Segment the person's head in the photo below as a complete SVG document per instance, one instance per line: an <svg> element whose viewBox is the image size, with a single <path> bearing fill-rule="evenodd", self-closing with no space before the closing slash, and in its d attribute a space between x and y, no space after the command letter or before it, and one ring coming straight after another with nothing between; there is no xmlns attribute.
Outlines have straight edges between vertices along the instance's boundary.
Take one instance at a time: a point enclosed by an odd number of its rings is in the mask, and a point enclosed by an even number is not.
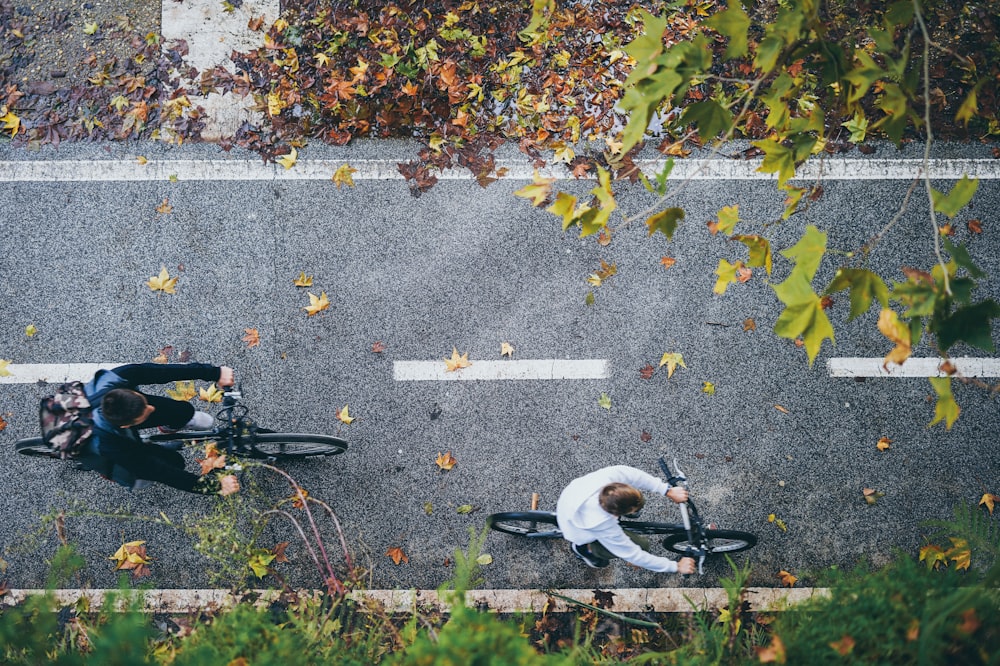
<svg viewBox="0 0 1000 666"><path fill-rule="evenodd" d="M627 484L615 482L607 485L602 488L599 498L600 506L609 513L615 516L624 516L638 511L643 507L645 499L639 490Z"/></svg>
<svg viewBox="0 0 1000 666"><path fill-rule="evenodd" d="M133 390L119 388L110 390L101 400L101 409L106 420L112 424L121 427L130 427L143 423L156 409L148 403L143 395Z"/></svg>

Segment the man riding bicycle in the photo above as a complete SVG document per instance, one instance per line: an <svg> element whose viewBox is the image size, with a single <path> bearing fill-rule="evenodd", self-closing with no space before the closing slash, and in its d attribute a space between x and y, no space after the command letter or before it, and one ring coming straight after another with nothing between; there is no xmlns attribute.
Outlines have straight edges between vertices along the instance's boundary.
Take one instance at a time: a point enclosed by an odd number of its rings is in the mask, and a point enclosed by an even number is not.
<svg viewBox="0 0 1000 666"><path fill-rule="evenodd" d="M562 492L557 503L557 521L565 539L571 542L571 547L575 555L593 569L607 567L611 559L619 558L643 568L659 572L690 574L695 572L694 558L682 558L677 561L647 553L648 541L640 536L628 534L619 524L618 519L641 510L645 500L640 490L664 495L676 503L686 502L688 498L687 490L681 487L671 487L668 483L633 467L619 465L604 468L573 480Z"/></svg>
<svg viewBox="0 0 1000 666"><path fill-rule="evenodd" d="M93 406L93 434L80 461L84 468L98 471L101 475L129 488L140 488L152 481L193 493L228 495L239 490L238 478L222 469L200 476L186 471L184 459L177 450L145 441L138 435L138 429L158 427L166 432L183 429L209 430L215 422L209 413L196 411L190 403L138 392L138 385L197 379L216 382L219 387L233 386L234 374L232 368L201 363L175 364L144 363L119 366L111 370L100 370L84 387L84 393Z"/></svg>

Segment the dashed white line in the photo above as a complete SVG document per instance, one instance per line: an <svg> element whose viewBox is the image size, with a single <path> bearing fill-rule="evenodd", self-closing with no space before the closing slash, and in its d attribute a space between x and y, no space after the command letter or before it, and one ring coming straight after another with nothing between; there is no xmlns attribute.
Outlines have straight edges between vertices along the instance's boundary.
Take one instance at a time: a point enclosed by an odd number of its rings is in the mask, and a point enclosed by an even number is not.
<svg viewBox="0 0 1000 666"><path fill-rule="evenodd" d="M56 364L11 364L6 368L10 375L0 377L0 384L20 384L40 382L53 383L61 383L73 381L89 381L99 369L109 369L123 364L121 363L58 363Z"/></svg>
<svg viewBox="0 0 1000 666"><path fill-rule="evenodd" d="M944 361L940 358L909 358L902 365L890 364L886 367L882 358L849 357L835 357L826 361L830 377L885 377L896 378L941 377L948 375L940 369ZM990 358L960 357L949 359L955 367L957 374L966 377L1000 377L1000 359Z"/></svg>
<svg viewBox="0 0 1000 666"><path fill-rule="evenodd" d="M60 182L197 181L295 181L330 180L334 172L345 163L357 170L352 176L355 181L404 179L396 164L409 159L301 159L290 169L254 160L232 159L149 159L144 165L135 160L21 160L0 162L0 182ZM798 169L794 180L911 180L923 174L924 164L920 159L838 159L806 162ZM774 180L778 175L758 172L761 160L687 159L676 161L670 177L676 180ZM940 159L929 161L929 170L934 179L953 180L966 175L986 180L1000 179L1000 160L976 159ZM526 160L497 160L497 169L506 169L504 180L531 180L535 170ZM440 180L471 180L470 172L465 169L449 169L434 173ZM567 180L573 176L564 165L551 165L539 171L544 176ZM638 164L649 176L662 169L663 161L641 159Z"/></svg>
<svg viewBox="0 0 1000 666"><path fill-rule="evenodd" d="M608 373L609 361L601 359L569 360L549 359L527 360L473 361L471 366L454 371L448 371L444 361L394 361L394 380L399 381L459 381L484 380L552 380L607 379Z"/></svg>

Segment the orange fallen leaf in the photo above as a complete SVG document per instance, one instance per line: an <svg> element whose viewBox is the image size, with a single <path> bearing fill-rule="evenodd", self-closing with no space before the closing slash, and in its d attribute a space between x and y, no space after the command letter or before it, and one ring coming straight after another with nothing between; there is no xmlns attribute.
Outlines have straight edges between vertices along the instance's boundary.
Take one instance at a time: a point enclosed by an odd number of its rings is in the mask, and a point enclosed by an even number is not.
<svg viewBox="0 0 1000 666"><path fill-rule="evenodd" d="M303 488L298 487L294 493L289 498L292 502L292 507L300 509L305 508L306 503L310 495L308 491Z"/></svg>
<svg viewBox="0 0 1000 666"><path fill-rule="evenodd" d="M655 369L652 365L647 363L644 367L640 368L639 373L641 378L648 380L654 375Z"/></svg>
<svg viewBox="0 0 1000 666"><path fill-rule="evenodd" d="M381 341L377 341L372 344L371 349L373 353L381 353L385 351L386 345Z"/></svg>
<svg viewBox="0 0 1000 666"><path fill-rule="evenodd" d="M919 638L920 626L919 620L914 618L911 623L910 627L908 628L906 636L908 641L912 642Z"/></svg>
<svg viewBox="0 0 1000 666"><path fill-rule="evenodd" d="M6 421L4 420L2 416L0 416L0 431L4 430L7 426L8 425Z"/></svg>
<svg viewBox="0 0 1000 666"><path fill-rule="evenodd" d="M247 348L252 348L260 344L259 333L258 329L252 328L248 328L244 330L246 334L242 338L242 340L247 343Z"/></svg>
<svg viewBox="0 0 1000 666"><path fill-rule="evenodd" d="M468 360L468 351L463 355L459 355L456 348L453 347L453 353L450 359L448 358L444 359L446 366L446 371L451 372L471 366L472 363Z"/></svg>
<svg viewBox="0 0 1000 666"><path fill-rule="evenodd" d="M884 451L890 448L892 440L887 437L882 437L877 442L876 446L879 451Z"/></svg>
<svg viewBox="0 0 1000 666"><path fill-rule="evenodd" d="M772 663L785 664L787 659L785 648L779 636L775 634L772 638L770 645L766 647L757 646L754 649L758 659L762 663Z"/></svg>
<svg viewBox="0 0 1000 666"><path fill-rule="evenodd" d="M963 622L957 626L958 631L968 635L974 634L981 625L981 623L977 617L975 608L968 608L961 615Z"/></svg>
<svg viewBox="0 0 1000 666"><path fill-rule="evenodd" d="M398 565L402 562L409 562L408 556L404 552L401 547L390 547L386 552L385 555L391 558L394 564Z"/></svg>
<svg viewBox="0 0 1000 666"><path fill-rule="evenodd" d="M597 243L601 246L606 246L610 243L612 239L610 230L606 227L599 232L597 239Z"/></svg>
<svg viewBox="0 0 1000 666"><path fill-rule="evenodd" d="M206 447L206 454L204 459L195 459L201 466L200 474L205 475L216 469L221 469L225 467L226 463L226 458L225 454L220 454L217 448L213 444Z"/></svg>
<svg viewBox="0 0 1000 666"><path fill-rule="evenodd" d="M756 322L751 318L747 318L743 323L743 332L751 332L756 330Z"/></svg>
<svg viewBox="0 0 1000 666"><path fill-rule="evenodd" d="M968 221L967 226L968 229L971 233L980 234L982 233L982 227L980 219L972 219Z"/></svg>
<svg viewBox="0 0 1000 666"><path fill-rule="evenodd" d="M753 274L752 269L745 267L740 267L736 272L737 280L741 283L746 283L751 279Z"/></svg>
<svg viewBox="0 0 1000 666"><path fill-rule="evenodd" d="M160 214L168 214L172 212L173 208L169 203L168 198L164 198L160 205L156 207L156 212Z"/></svg>
<svg viewBox="0 0 1000 666"><path fill-rule="evenodd" d="M450 451L444 454L439 453L435 461L438 467L443 470L450 470L457 464L457 460L453 456Z"/></svg>
<svg viewBox="0 0 1000 666"><path fill-rule="evenodd" d="M663 265L664 269L668 269L676 264L676 259L666 256L662 256L659 262Z"/></svg>
<svg viewBox="0 0 1000 666"><path fill-rule="evenodd" d="M862 492L865 500L869 505L875 505L878 499L884 496L884 493L871 488L863 488Z"/></svg>
<svg viewBox="0 0 1000 666"><path fill-rule="evenodd" d="M842 656L846 656L852 652L855 646L855 640L849 635L845 635L838 641L829 643L830 647Z"/></svg>
<svg viewBox="0 0 1000 666"><path fill-rule="evenodd" d="M777 575L782 584L788 587L792 587L798 580L796 576L785 570L781 570Z"/></svg>

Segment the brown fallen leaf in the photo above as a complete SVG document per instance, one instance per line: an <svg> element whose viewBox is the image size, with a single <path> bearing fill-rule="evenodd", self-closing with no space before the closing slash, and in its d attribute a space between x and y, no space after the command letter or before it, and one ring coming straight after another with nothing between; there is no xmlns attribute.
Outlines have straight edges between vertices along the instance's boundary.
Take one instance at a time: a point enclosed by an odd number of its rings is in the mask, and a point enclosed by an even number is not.
<svg viewBox="0 0 1000 666"><path fill-rule="evenodd" d="M787 658L785 648L779 636L774 634L769 645L765 647L758 646L754 648L756 654L758 659L761 663L773 663L782 664L786 663Z"/></svg>
<svg viewBox="0 0 1000 666"><path fill-rule="evenodd" d="M284 541L277 544L271 549L271 553L275 556L274 562L279 563L288 563L289 560L285 554L285 552L290 542Z"/></svg>
<svg viewBox="0 0 1000 666"><path fill-rule="evenodd" d="M402 562L408 563L409 559L401 547L390 547L384 554L393 560L394 564L398 565Z"/></svg>
<svg viewBox="0 0 1000 666"><path fill-rule="evenodd" d="M168 198L164 198L160 205L156 207L156 212L162 215L171 213L173 209L169 203Z"/></svg>
<svg viewBox="0 0 1000 666"><path fill-rule="evenodd" d="M751 279L753 274L751 269L744 266L738 269L736 273L737 279L740 283L746 283Z"/></svg>
<svg viewBox="0 0 1000 666"><path fill-rule="evenodd" d="M245 334L242 338L243 341L247 343L247 348L252 348L258 346L260 343L259 333L258 329L252 328L245 329Z"/></svg>
<svg viewBox="0 0 1000 666"><path fill-rule="evenodd" d="M788 409L779 404L775 404L774 406L776 410L777 410L785 414L789 414L790 413Z"/></svg>
<svg viewBox="0 0 1000 666"><path fill-rule="evenodd" d="M846 656L852 652L855 646L855 640L849 635L845 634L839 641L829 643L829 646L842 656Z"/></svg>
<svg viewBox="0 0 1000 666"><path fill-rule="evenodd" d="M982 225L980 219L972 219L967 222L967 228L971 233L980 234L982 233Z"/></svg>
<svg viewBox="0 0 1000 666"><path fill-rule="evenodd" d="M751 318L747 318L743 323L743 332L751 332L756 330L756 322Z"/></svg>
<svg viewBox="0 0 1000 666"><path fill-rule="evenodd" d="M884 451L890 448L890 445L893 441L887 437L882 437L877 442L876 446L879 451Z"/></svg>
<svg viewBox="0 0 1000 666"><path fill-rule="evenodd" d="M864 488L862 491L865 500L867 504L872 505L876 504L879 498L884 497L885 493L876 490L871 488Z"/></svg>
<svg viewBox="0 0 1000 666"><path fill-rule="evenodd" d="M439 468L446 471L452 469L457 464L457 460L453 456L450 451L444 454L439 453L435 461Z"/></svg>
<svg viewBox="0 0 1000 666"><path fill-rule="evenodd" d="M781 570L777 575L782 584L788 587L792 587L798 580L796 576L785 570Z"/></svg>
<svg viewBox="0 0 1000 666"><path fill-rule="evenodd" d="M610 230L606 227L599 232L597 239L597 242L601 247L609 245L612 239Z"/></svg>
<svg viewBox="0 0 1000 666"><path fill-rule="evenodd" d="M386 345L381 341L377 341L372 344L371 351L374 353L382 353L386 350Z"/></svg>
<svg viewBox="0 0 1000 666"><path fill-rule="evenodd" d="M647 443L652 440L652 436L649 432L645 431L642 431L640 435L640 439L642 442Z"/></svg>
<svg viewBox="0 0 1000 666"><path fill-rule="evenodd" d="M641 378L647 380L651 379L655 372L655 367L647 363L645 366L639 369L639 373Z"/></svg>

